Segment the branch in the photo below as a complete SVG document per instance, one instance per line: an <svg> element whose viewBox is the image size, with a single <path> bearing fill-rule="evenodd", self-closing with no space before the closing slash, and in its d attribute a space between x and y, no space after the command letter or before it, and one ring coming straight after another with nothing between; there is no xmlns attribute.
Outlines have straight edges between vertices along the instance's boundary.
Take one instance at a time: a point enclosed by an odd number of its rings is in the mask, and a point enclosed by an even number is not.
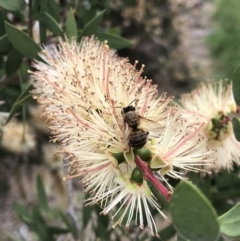
<svg viewBox="0 0 240 241"><path fill-rule="evenodd" d="M140 168L144 175L144 179L149 180L151 182L167 201L170 201L171 192L164 186L163 185L157 178L151 170L149 169L148 165L149 164L145 162L138 156L135 157L135 162L138 167Z"/></svg>

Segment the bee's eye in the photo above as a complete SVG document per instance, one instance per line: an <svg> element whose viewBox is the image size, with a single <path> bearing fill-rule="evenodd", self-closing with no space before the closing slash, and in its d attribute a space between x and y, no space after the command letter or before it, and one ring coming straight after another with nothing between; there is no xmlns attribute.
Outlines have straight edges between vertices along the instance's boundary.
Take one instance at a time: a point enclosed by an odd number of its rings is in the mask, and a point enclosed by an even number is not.
<svg viewBox="0 0 240 241"><path fill-rule="evenodd" d="M128 111L135 111L137 109L133 106L129 106L128 109Z"/></svg>
<svg viewBox="0 0 240 241"><path fill-rule="evenodd" d="M122 108L122 112L121 110L122 115L128 112L127 107Z"/></svg>
<svg viewBox="0 0 240 241"><path fill-rule="evenodd" d="M131 111L135 111L135 107L131 106L127 106L127 107L122 108L122 113L123 115Z"/></svg>

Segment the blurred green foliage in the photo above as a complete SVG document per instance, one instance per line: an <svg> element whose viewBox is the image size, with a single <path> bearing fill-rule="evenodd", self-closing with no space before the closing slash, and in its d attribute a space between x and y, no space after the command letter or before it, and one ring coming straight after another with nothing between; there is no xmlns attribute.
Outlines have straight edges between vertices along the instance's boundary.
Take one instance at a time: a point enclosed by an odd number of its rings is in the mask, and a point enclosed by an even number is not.
<svg viewBox="0 0 240 241"><path fill-rule="evenodd" d="M37 181L37 185L38 203L30 209L23 205L19 203L15 203L14 208L17 213L23 222L27 224L30 230L36 234L39 240L44 240L53 241L57 240L58 236L62 234L71 233L74 239L77 240L78 236L77 230L74 225L70 220L68 216L59 210L52 210L49 208L47 198L41 178L38 175ZM54 226L53 223L57 223ZM61 220L61 222L58 221Z"/></svg>
<svg viewBox="0 0 240 241"><path fill-rule="evenodd" d="M216 79L225 79L223 78L231 79L234 71L240 63L240 53L239 49L240 37L240 17L239 13L240 9L240 1L232 0L227 1L221 0L214 1L216 9L213 20L214 22L213 29L211 35L209 35L207 40L214 59L216 67L214 71Z"/></svg>

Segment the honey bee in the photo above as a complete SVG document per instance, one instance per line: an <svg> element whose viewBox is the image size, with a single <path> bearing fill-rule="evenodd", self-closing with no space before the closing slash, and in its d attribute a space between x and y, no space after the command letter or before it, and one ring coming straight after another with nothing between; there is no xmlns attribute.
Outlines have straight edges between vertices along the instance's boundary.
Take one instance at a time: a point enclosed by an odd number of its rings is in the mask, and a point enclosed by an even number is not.
<svg viewBox="0 0 240 241"><path fill-rule="evenodd" d="M131 147L134 149L141 149L146 143L149 132L148 132L143 129L139 127L142 118L143 119L145 118L137 114L135 106L134 108L131 104L126 107L122 108L122 112L124 123L124 125L125 133L128 129L129 131L128 140L128 144L131 149Z"/></svg>

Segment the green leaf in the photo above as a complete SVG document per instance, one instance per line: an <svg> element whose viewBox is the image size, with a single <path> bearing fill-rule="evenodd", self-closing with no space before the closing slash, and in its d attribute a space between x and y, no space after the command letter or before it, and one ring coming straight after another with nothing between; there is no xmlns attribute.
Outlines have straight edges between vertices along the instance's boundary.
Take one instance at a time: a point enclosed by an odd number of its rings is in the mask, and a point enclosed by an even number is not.
<svg viewBox="0 0 240 241"><path fill-rule="evenodd" d="M158 202L163 209L167 209L169 208L169 204L167 200L162 196L158 190L152 183L153 182L147 181L149 187L156 198L157 198Z"/></svg>
<svg viewBox="0 0 240 241"><path fill-rule="evenodd" d="M58 3L54 0L34 0L33 3L32 10L32 14L34 17L40 13L42 12L46 12L47 13L51 16L59 23L60 21L60 7Z"/></svg>
<svg viewBox="0 0 240 241"><path fill-rule="evenodd" d="M15 48L18 51L23 55L30 59L35 59L33 58L39 59L38 52L40 51L40 47L27 35L23 32L21 31L11 24L5 21L5 27L9 40L11 43Z"/></svg>
<svg viewBox="0 0 240 241"><path fill-rule="evenodd" d="M38 206L34 206L33 209L33 213L32 211L33 215L33 220L35 224L42 224L46 225L46 222L41 213Z"/></svg>
<svg viewBox="0 0 240 241"><path fill-rule="evenodd" d="M46 224L39 223L35 223L34 226L31 227L32 231L33 231L38 235L39 239L39 240L43 241L47 240L48 241L56 241L56 240L53 236L53 235L49 230L48 226L46 226Z"/></svg>
<svg viewBox="0 0 240 241"><path fill-rule="evenodd" d="M32 10L31 8L32 12L32 16L33 16L37 15L40 11L40 4L39 0L34 0L32 3Z"/></svg>
<svg viewBox="0 0 240 241"><path fill-rule="evenodd" d="M96 206L96 212L98 213L98 225L95 231L96 236L103 239L103 240L107 238L108 236L109 228L108 230L109 224L110 219L108 215L103 215L99 214L102 211L100 207L98 206Z"/></svg>
<svg viewBox="0 0 240 241"><path fill-rule="evenodd" d="M42 180L40 176L38 176L37 179L37 191L39 204L42 209L47 212L49 211L49 209L47 197L44 187Z"/></svg>
<svg viewBox="0 0 240 241"><path fill-rule="evenodd" d="M2 36L6 34L5 28L4 26L4 22L7 18L6 17L7 12L6 14L2 11L0 11L0 36Z"/></svg>
<svg viewBox="0 0 240 241"><path fill-rule="evenodd" d="M183 237L179 234L177 234L177 241L191 241L189 240L188 240Z"/></svg>
<svg viewBox="0 0 240 241"><path fill-rule="evenodd" d="M144 234L140 236L142 237L138 237L138 241L144 241L148 240L149 236L150 235L146 232L144 233L142 233ZM157 240L155 241L166 241L158 238L157 238ZM118 241L121 241L119 238ZM152 239L151 241L153 241Z"/></svg>
<svg viewBox="0 0 240 241"><path fill-rule="evenodd" d="M58 22L60 22L60 8L58 3L54 0L48 0L48 13Z"/></svg>
<svg viewBox="0 0 240 241"><path fill-rule="evenodd" d="M12 11L19 11L23 10L26 6L26 4L25 0L0 0L0 6L7 10Z"/></svg>
<svg viewBox="0 0 240 241"><path fill-rule="evenodd" d="M218 239L219 235L219 225L216 213L210 203L204 195L193 185L187 182L180 182L177 186L172 197L170 207L173 223L178 233L186 239L193 241L204 241L208 240L214 241Z"/></svg>
<svg viewBox="0 0 240 241"><path fill-rule="evenodd" d="M163 240L168 240L176 234L176 230L174 228L172 224L170 224L170 225L166 227L163 229L158 233L160 238ZM157 241L160 239L156 238L152 238L151 241Z"/></svg>
<svg viewBox="0 0 240 241"><path fill-rule="evenodd" d="M217 188L217 190L218 192L222 190L226 190L229 191L232 187L233 189L233 185L232 184L234 180L234 175L228 173L230 172L227 171L222 171L220 174L215 177L215 184Z"/></svg>
<svg viewBox="0 0 240 241"><path fill-rule="evenodd" d="M77 38L78 33L77 29L77 25L75 19L72 9L70 9L67 15L66 24L66 35L68 39L72 39L70 38L75 37Z"/></svg>
<svg viewBox="0 0 240 241"><path fill-rule="evenodd" d="M228 199L234 199L239 197L240 193L239 189L229 189L225 191L212 191L211 196L211 200L217 202L224 201Z"/></svg>
<svg viewBox="0 0 240 241"><path fill-rule="evenodd" d="M43 12L39 13L36 17L36 19L40 21L43 25L55 34L57 35L61 35L63 32L62 28L60 26L56 20L49 14L46 12Z"/></svg>
<svg viewBox="0 0 240 241"><path fill-rule="evenodd" d="M109 231L105 225L103 225L101 221L103 220L99 220L98 224L96 227L95 225L94 232L99 239L106 240L107 237L109 237ZM100 216L106 219L109 219L109 216Z"/></svg>
<svg viewBox="0 0 240 241"><path fill-rule="evenodd" d="M46 27L41 24L40 25L40 39L42 43L45 43L47 40L47 31Z"/></svg>
<svg viewBox="0 0 240 241"><path fill-rule="evenodd" d="M240 142L240 123L238 119L237 118L233 118L232 123L233 124L234 134L238 142L239 140Z"/></svg>
<svg viewBox="0 0 240 241"><path fill-rule="evenodd" d="M107 33L97 31L95 34L95 35L98 39L102 41L106 40L109 42L107 43L111 48L116 49L120 49L129 47L133 44L131 42L119 36Z"/></svg>
<svg viewBox="0 0 240 241"><path fill-rule="evenodd" d="M199 173L190 172L187 176L189 181L191 182L198 187L201 191L206 197L210 197L212 185L211 187L211 179L209 178L201 178L199 177Z"/></svg>
<svg viewBox="0 0 240 241"><path fill-rule="evenodd" d="M221 173L215 177L215 183L218 189L221 190L228 191L235 188L238 189L240 185L240 181L239 176L237 172L231 172L230 174L228 170L224 171L221 171Z"/></svg>
<svg viewBox="0 0 240 241"><path fill-rule="evenodd" d="M32 100L33 102L32 94L27 94L29 95L24 95L21 99L16 102L17 105L23 105L31 102Z"/></svg>
<svg viewBox="0 0 240 241"><path fill-rule="evenodd" d="M83 209L83 214L82 212L83 218L82 218L83 220L83 227L85 228L91 219L91 215L94 210L95 206L85 206Z"/></svg>
<svg viewBox="0 0 240 241"><path fill-rule="evenodd" d="M96 33L96 31L98 28L103 18L103 16L105 12L105 10L104 10L101 12L90 21L88 23L83 30L80 35L79 38L80 39L84 36L89 36Z"/></svg>
<svg viewBox="0 0 240 241"><path fill-rule="evenodd" d="M48 226L48 229L49 233L54 234L64 234L69 232L69 230L65 228L50 226Z"/></svg>
<svg viewBox="0 0 240 241"><path fill-rule="evenodd" d="M6 72L8 76L14 73L18 70L21 65L22 61L22 55L12 46L11 50L9 51L7 60L6 65Z"/></svg>
<svg viewBox="0 0 240 241"><path fill-rule="evenodd" d="M40 12L47 12L48 10L48 0L36 0L36 2L38 2L40 10Z"/></svg>
<svg viewBox="0 0 240 241"><path fill-rule="evenodd" d="M0 37L0 53L6 53L9 49L11 45L7 36L8 35L3 35L5 36Z"/></svg>
<svg viewBox="0 0 240 241"><path fill-rule="evenodd" d="M34 18L40 13L46 12L47 13L51 16L58 22L60 22L60 8L58 3L54 0L34 0L33 3L32 9L32 13L34 17Z"/></svg>
<svg viewBox="0 0 240 241"><path fill-rule="evenodd" d="M19 96L13 105L10 112L6 122L5 124L7 124L12 118L23 102L22 100L25 100L27 95L28 97L29 95L29 90L31 86L29 83L25 88L25 89Z"/></svg>
<svg viewBox="0 0 240 241"><path fill-rule="evenodd" d="M8 232L5 232L10 239L10 240L15 241L25 241L27 240L21 237L15 237L15 235Z"/></svg>
<svg viewBox="0 0 240 241"><path fill-rule="evenodd" d="M240 65L239 65L234 72L233 76L232 80L233 78L233 92L235 100L238 105L240 105Z"/></svg>
<svg viewBox="0 0 240 241"><path fill-rule="evenodd" d="M23 205L19 203L14 203L13 206L14 209L18 215L22 218L24 222L28 223L32 223L33 222L31 213L29 211L26 206Z"/></svg>
<svg viewBox="0 0 240 241"><path fill-rule="evenodd" d="M87 10L84 8L78 8L75 14L76 14L76 16L78 20L77 23L78 21L78 26L81 26L81 28L84 28L89 22L92 19L96 16L96 11L95 9L91 9Z"/></svg>
<svg viewBox="0 0 240 241"><path fill-rule="evenodd" d="M78 237L78 235L77 230L74 226L70 221L66 215L64 213L60 212L60 217L61 215L62 220L66 225L74 238L75 239L79 238Z"/></svg>
<svg viewBox="0 0 240 241"><path fill-rule="evenodd" d="M220 223L220 231L225 235L229 237L234 238L240 237L240 203L239 203L234 206L234 207L224 214L218 218L218 219Z"/></svg>
<svg viewBox="0 0 240 241"><path fill-rule="evenodd" d="M127 224L129 215L132 210L130 210L129 205L128 207L124 207L124 206L120 208L119 207L118 211L112 219L115 223L116 222L120 219L121 219L121 225L124 226ZM134 211L133 216L137 215L136 214L136 210L133 210ZM96 228L96 232L100 232L97 230L97 226ZM143 218L146 220L144 216Z"/></svg>

